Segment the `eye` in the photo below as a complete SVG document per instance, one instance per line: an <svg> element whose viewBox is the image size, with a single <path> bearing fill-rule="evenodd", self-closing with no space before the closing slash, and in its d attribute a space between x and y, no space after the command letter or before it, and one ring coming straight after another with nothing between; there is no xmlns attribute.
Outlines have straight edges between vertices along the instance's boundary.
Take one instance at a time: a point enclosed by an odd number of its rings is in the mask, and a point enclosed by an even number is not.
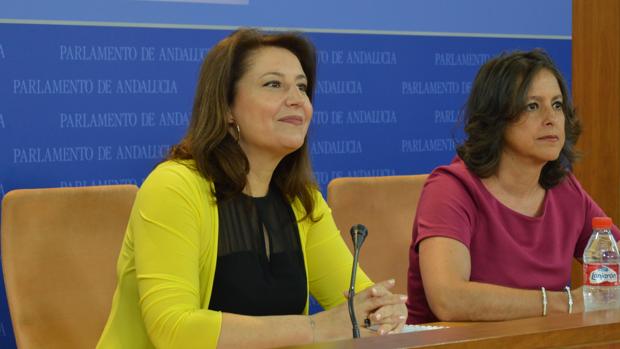
<svg viewBox="0 0 620 349"><path fill-rule="evenodd" d="M562 101L557 101L552 104L552 105L555 110L560 110L563 108L563 104Z"/></svg>
<svg viewBox="0 0 620 349"><path fill-rule="evenodd" d="M301 83L297 85L300 91L304 92L305 93L306 93L308 88L306 83Z"/></svg>
<svg viewBox="0 0 620 349"><path fill-rule="evenodd" d="M533 103L528 103L526 106L526 110L529 111L533 111L538 110L539 106L538 103L532 102Z"/></svg>
<svg viewBox="0 0 620 349"><path fill-rule="evenodd" d="M277 88L281 87L281 85L280 81L274 80L270 81L269 81L262 85L265 87L268 87Z"/></svg>

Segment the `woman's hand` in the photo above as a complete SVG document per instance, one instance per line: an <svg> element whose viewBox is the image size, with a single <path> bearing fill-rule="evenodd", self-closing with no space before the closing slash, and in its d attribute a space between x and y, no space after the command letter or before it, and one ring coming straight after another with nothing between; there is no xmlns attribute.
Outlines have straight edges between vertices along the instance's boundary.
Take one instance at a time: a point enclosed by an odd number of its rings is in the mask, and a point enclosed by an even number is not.
<svg viewBox="0 0 620 349"><path fill-rule="evenodd" d="M360 295L361 295L368 291L370 297L380 298L383 297L388 297L392 299L398 299L400 302L395 303L382 306L370 311L367 317L370 321L370 325L374 327L376 326L376 333L380 335L400 332L405 324L407 317L407 309L405 303L408 296L393 294L389 291L394 285L394 280L392 279L377 284L361 292ZM364 325L364 320L361 320L360 326Z"/></svg>
<svg viewBox="0 0 620 349"><path fill-rule="evenodd" d="M376 333L363 327L365 318L369 318L373 325L379 325L377 332L379 335L400 331L405 322L406 316L405 295L393 294L388 290L394 286L394 280L388 280L376 284L356 294L354 301L354 305L358 322L362 335L367 337ZM352 327L349 316L347 304L345 303L337 307L311 316L315 324L315 329L314 338L316 342L339 339L351 338L352 334Z"/></svg>

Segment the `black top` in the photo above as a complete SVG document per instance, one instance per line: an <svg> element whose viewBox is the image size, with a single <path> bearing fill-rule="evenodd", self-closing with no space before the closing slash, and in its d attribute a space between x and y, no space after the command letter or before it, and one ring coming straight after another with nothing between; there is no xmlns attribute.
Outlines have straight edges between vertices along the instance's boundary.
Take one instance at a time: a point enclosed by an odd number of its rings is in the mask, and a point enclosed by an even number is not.
<svg viewBox="0 0 620 349"><path fill-rule="evenodd" d="M218 236L218 254L213 287L209 309L232 313L250 315L273 315L302 314L307 300L307 288L305 268L297 224L292 208L279 191L273 185L265 197L256 198L241 194L232 199L218 202L219 231Z"/></svg>

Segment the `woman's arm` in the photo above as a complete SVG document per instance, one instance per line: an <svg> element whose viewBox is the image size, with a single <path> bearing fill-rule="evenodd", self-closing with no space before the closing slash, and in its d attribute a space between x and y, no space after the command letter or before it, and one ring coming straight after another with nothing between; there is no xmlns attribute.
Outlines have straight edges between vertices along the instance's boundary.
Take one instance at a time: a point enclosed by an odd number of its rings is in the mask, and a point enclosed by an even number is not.
<svg viewBox="0 0 620 349"><path fill-rule="evenodd" d="M420 268L426 296L430 307L434 314L442 321L489 321L504 320L528 317L543 316L542 290L524 290L470 281L471 263L469 251L461 242L450 238L440 237L431 237L421 241L419 245L419 254ZM565 292L559 292L547 291L547 313L566 313L568 309L568 298ZM580 288L572 291L574 303L573 312L583 312L583 302Z"/></svg>
<svg viewBox="0 0 620 349"><path fill-rule="evenodd" d="M221 331L218 345L218 349L259 348L277 347L291 345L299 345L332 340L352 338L351 324L346 303L339 306L310 316L300 315L278 316L247 316L227 313L223 313ZM397 295L393 295L385 290L383 283L356 294L355 306L358 323L362 324L365 317L373 310L403 304L403 299ZM373 335L373 332L361 328L362 335Z"/></svg>
<svg viewBox="0 0 620 349"><path fill-rule="evenodd" d="M309 284L311 293L324 308L329 309L345 302L345 296L342 292L348 289L350 281L353 258L334 222L331 210L317 190L315 198L315 217L321 218L314 222L306 222L301 224L302 229L306 229L305 255L307 263ZM375 297L393 297L399 301L393 305L377 307L369 310L371 323L380 325L380 332L399 331L405 323L406 317L405 295L393 295L389 290L393 285L386 281L374 284L358 266L355 290L376 291Z"/></svg>
<svg viewBox="0 0 620 349"><path fill-rule="evenodd" d="M313 329L310 317L298 315L282 316L249 316L227 313L223 313L221 330L217 348L222 349L231 348L235 349L244 348L264 348L313 343L314 339Z"/></svg>

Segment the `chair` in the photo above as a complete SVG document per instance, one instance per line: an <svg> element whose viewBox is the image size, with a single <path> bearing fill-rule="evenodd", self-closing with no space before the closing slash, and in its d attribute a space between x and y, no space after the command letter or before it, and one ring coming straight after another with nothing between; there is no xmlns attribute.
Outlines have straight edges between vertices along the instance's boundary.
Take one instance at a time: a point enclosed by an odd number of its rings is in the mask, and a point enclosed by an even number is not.
<svg viewBox="0 0 620 349"><path fill-rule="evenodd" d="M331 181L328 186L328 203L332 210L335 222L349 248L353 251L351 238L349 231L351 226L358 223L364 224L368 229L369 233L360 252L360 265L373 281L377 282L391 278L397 280L393 291L402 294L407 294L407 278L409 259L409 248L411 241L413 222L419 198L428 174L415 175L376 177L349 177L337 178Z"/></svg>
<svg viewBox="0 0 620 349"><path fill-rule="evenodd" d="M328 186L328 203L332 210L335 222L350 250L353 251L353 246L349 232L351 226L358 223L364 224L370 231L360 253L360 265L373 281L381 281L392 277L397 281L393 291L407 295L408 256L413 225L413 221L422 189L428 175L419 175L375 177L349 177L337 178L331 181ZM571 270L571 288L576 288L583 285L582 276L582 264L573 258Z"/></svg>
<svg viewBox="0 0 620 349"><path fill-rule="evenodd" d="M18 348L94 348L107 320L116 283L116 263L130 212L138 187L130 185L71 188L27 189L10 191L4 198L2 209L2 262L7 298Z"/></svg>
<svg viewBox="0 0 620 349"><path fill-rule="evenodd" d="M583 286L583 267L581 262L574 258L573 258L572 262L571 271L571 288L577 288Z"/></svg>

